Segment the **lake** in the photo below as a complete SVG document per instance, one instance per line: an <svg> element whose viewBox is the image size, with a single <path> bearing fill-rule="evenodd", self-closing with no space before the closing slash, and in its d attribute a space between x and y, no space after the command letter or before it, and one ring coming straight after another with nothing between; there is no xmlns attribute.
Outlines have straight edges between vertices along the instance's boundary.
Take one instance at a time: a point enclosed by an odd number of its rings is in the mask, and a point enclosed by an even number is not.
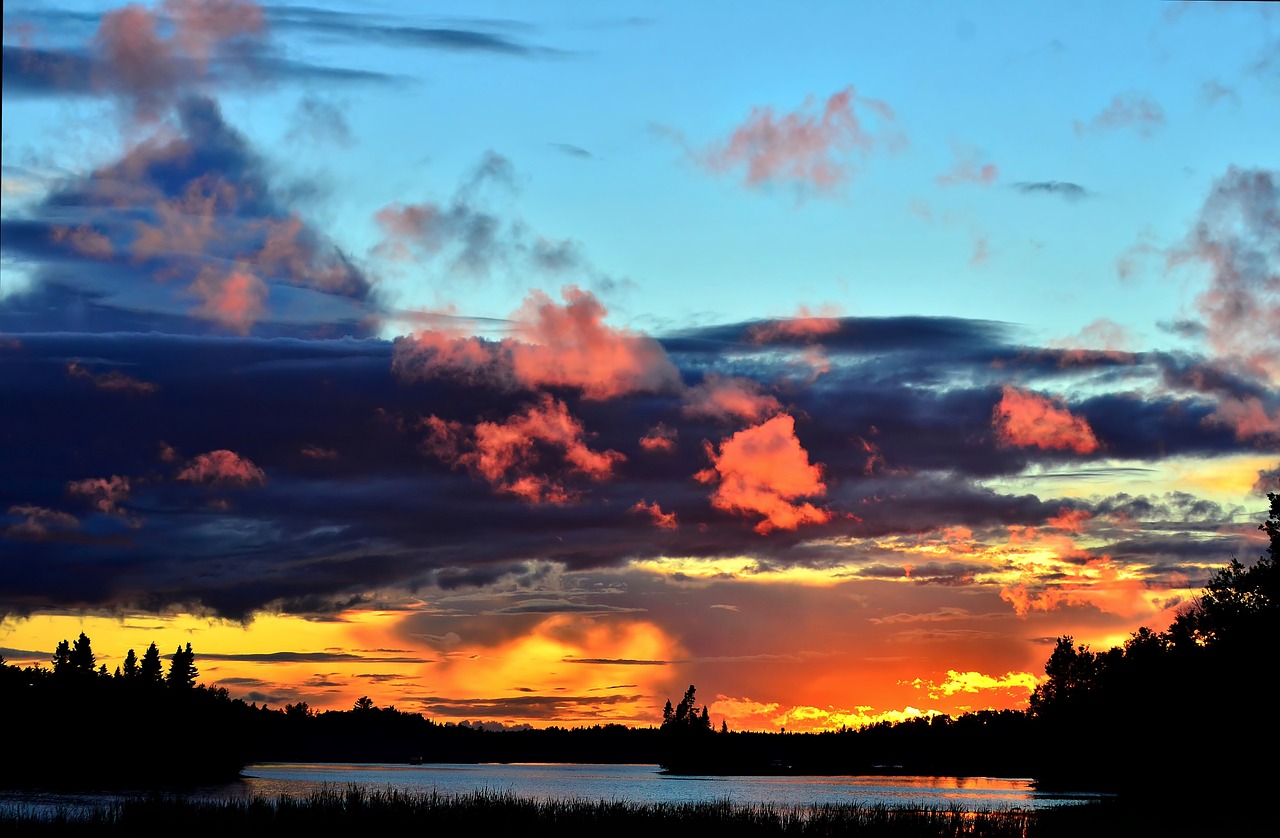
<svg viewBox="0 0 1280 838"><path fill-rule="evenodd" d="M299 796L325 788L344 788L353 783L371 790L392 789L414 793L466 794L477 790L510 793L523 797L673 803L727 800L738 804L764 804L788 807L835 803L921 808L959 808L970 810L1035 809L1092 802L1106 795L1037 792L1029 779L889 776L673 776L661 774L656 765L510 764L326 764L262 763L247 766L238 782L192 789L188 794L199 798L225 798ZM0 810L18 807L40 810L97 806L126 795L120 793L62 794L0 790Z"/></svg>

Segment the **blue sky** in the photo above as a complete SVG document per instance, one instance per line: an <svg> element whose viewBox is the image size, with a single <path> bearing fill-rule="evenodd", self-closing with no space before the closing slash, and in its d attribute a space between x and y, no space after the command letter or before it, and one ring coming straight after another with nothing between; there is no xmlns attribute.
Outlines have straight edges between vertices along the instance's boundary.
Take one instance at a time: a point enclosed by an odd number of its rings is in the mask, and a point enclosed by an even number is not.
<svg viewBox="0 0 1280 838"><path fill-rule="evenodd" d="M41 661L44 631L128 640L127 627L188 633L221 661L201 672L276 699L339 707L362 693L443 716L525 724L652 720L667 697L704 680L731 726L812 728L1024 702L1057 635L1114 644L1142 624L1161 628L1227 557L1252 555L1265 494L1280 487L1280 15L1266 4L1082 3L259 4L256 0L171 0L153 5L5 3L0 381L9 413L0 448L0 647L8 660ZM340 675L321 670L337 648L360 659ZM278 653L294 668L265 668L260 656Z"/></svg>

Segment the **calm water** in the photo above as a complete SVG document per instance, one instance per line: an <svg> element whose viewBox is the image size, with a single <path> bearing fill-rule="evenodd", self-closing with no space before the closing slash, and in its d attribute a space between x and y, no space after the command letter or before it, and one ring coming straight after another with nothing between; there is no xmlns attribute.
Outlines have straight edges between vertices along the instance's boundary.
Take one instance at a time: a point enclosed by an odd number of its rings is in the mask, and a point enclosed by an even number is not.
<svg viewBox="0 0 1280 838"><path fill-rule="evenodd" d="M197 789L189 794L204 798L241 798L255 795L298 796L326 788L344 788L353 783L372 790L392 789L418 793L464 794L478 790L508 792L522 797L645 802L690 802L727 800L737 803L787 806L838 803L939 808L959 807L968 810L1031 809L1083 803L1099 799L1102 795L1038 793L1026 779L886 776L791 777L759 777L665 776L653 765L477 764L445 764L414 766L395 764L320 764L264 763L247 766L239 782ZM0 811L18 806L43 811L53 808L93 807L117 798L119 794L62 795L0 791Z"/></svg>

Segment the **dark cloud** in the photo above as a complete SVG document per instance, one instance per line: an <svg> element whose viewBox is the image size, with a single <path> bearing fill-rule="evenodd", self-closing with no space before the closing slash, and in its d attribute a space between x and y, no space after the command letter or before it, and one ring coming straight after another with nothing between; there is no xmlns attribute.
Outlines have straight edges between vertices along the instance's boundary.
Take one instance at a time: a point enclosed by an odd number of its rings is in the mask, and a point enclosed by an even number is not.
<svg viewBox="0 0 1280 838"><path fill-rule="evenodd" d="M1084 187L1072 182L1060 181L1036 181L1034 182L1019 182L1012 184L1012 188L1024 194L1031 195L1041 194L1058 196L1068 200L1073 201L1090 196L1092 193Z"/></svg>

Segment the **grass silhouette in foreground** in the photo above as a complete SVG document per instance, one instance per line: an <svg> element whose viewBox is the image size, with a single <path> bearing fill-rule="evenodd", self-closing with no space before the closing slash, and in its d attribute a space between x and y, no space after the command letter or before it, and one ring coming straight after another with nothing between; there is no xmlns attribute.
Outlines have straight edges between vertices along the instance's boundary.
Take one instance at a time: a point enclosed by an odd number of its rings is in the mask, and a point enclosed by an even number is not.
<svg viewBox="0 0 1280 838"><path fill-rule="evenodd" d="M725 835L746 838L841 836L897 838L1055 838L1062 836L1157 835L1164 836L1226 834L1243 837L1271 835L1276 824L1216 813L1196 817L1180 811L1154 811L1108 803L1061 807L1036 811L1010 810L966 811L960 808L918 809L880 805L838 804L786 806L716 802L660 803L522 797L486 789L461 795L417 794L393 790L371 791L354 786L315 792L306 796L213 801L157 796L120 801L78 813L0 815L0 833L40 835L201 835L274 836L312 831L328 835L347 828L365 831L400 830L400 834L514 834L535 836L651 836L703 838Z"/></svg>

